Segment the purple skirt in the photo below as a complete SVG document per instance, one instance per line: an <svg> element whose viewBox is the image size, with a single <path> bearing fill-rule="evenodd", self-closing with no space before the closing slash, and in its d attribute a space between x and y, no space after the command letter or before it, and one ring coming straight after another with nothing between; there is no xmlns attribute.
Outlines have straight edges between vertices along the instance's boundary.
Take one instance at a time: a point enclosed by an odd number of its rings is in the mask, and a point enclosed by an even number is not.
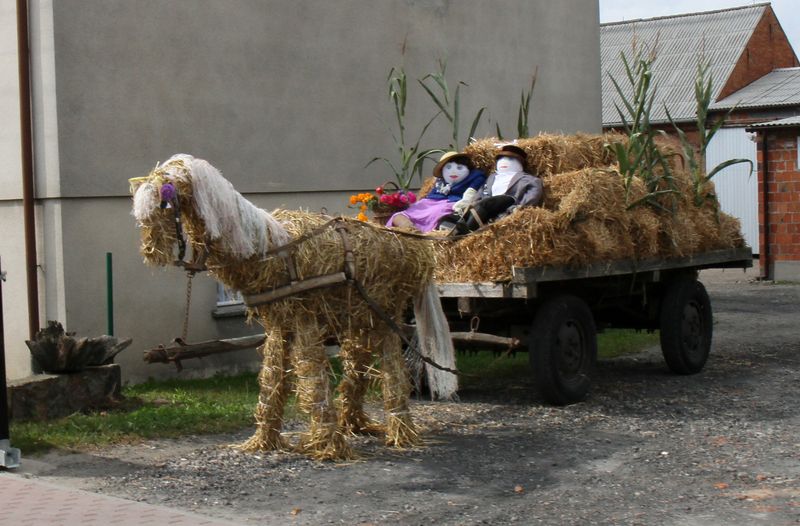
<svg viewBox="0 0 800 526"><path fill-rule="evenodd" d="M453 203L445 199L439 200L423 198L410 206L406 210L393 214L386 223L386 226L393 226L394 218L398 215L405 215L414 225L422 233L428 232L436 228L438 222L442 217L451 213L453 209Z"/></svg>

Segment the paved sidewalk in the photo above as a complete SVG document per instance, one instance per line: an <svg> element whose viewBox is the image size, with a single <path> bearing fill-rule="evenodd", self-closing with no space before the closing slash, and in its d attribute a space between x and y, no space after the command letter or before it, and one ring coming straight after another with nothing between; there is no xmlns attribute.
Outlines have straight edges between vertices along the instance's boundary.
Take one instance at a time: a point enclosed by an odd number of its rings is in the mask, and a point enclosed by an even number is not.
<svg viewBox="0 0 800 526"><path fill-rule="evenodd" d="M234 523L170 509L165 507L136 502L75 489L69 489L32 478L27 478L10 473L0 471L0 526L48 526L52 525L69 526L142 526L149 525L234 526Z"/></svg>

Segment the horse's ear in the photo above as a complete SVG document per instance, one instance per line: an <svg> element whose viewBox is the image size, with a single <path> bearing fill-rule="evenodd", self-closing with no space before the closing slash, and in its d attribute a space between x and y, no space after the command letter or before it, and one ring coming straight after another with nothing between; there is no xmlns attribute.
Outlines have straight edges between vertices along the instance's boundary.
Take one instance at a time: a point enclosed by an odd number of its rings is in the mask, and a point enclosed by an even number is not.
<svg viewBox="0 0 800 526"><path fill-rule="evenodd" d="M133 215L139 222L149 218L160 206L160 198L158 190L153 183L148 181L139 185L133 196Z"/></svg>

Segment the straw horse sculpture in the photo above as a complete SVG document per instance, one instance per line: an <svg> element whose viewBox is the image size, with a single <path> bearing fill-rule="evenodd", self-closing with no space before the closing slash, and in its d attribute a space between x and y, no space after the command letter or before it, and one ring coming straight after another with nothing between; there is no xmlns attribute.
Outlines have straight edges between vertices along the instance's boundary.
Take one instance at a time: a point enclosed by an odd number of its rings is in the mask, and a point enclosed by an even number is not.
<svg viewBox="0 0 800 526"><path fill-rule="evenodd" d="M419 300L431 291L434 256L429 242L351 219L331 217L299 211L277 210L270 214L248 202L210 163L187 155L175 155L147 176L131 180L134 197L134 215L141 230L141 251L146 263L156 265L182 265L187 246L213 277L228 287L242 292L253 316L264 326L265 333L255 434L241 446L245 451L289 449L290 445L281 433L284 405L291 386L297 390L299 408L310 415L310 426L293 448L318 459L340 459L352 456L345 434L385 432L387 444L399 447L411 445L418 439L408 408L410 385L402 355L400 336L381 318L381 312L399 324L410 301ZM378 426L367 417L362 404L375 358L380 362L385 412L385 427ZM339 342L344 372L338 400L334 400L324 342L332 338ZM297 291L292 285L312 282L321 276L341 276L344 270L347 280L281 296L280 290ZM246 300L265 293L275 296L272 302L253 305Z"/></svg>

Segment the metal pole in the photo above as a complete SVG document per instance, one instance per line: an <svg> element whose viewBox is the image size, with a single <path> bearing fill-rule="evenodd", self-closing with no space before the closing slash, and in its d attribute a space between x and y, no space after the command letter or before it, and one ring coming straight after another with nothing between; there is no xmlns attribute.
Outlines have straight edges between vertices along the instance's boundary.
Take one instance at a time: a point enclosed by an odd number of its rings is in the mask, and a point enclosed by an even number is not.
<svg viewBox="0 0 800 526"><path fill-rule="evenodd" d="M114 319L113 296L113 270L112 253L107 251L106 256L106 265L107 287L107 335L114 336Z"/></svg>

